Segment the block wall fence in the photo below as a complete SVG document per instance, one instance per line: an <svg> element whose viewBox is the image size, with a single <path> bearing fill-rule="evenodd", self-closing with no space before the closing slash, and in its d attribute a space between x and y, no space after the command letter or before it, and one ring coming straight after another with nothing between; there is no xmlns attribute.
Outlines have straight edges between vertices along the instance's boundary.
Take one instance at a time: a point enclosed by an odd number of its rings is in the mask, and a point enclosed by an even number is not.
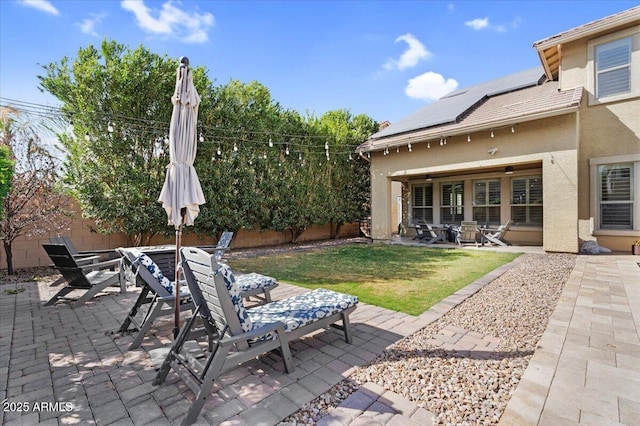
<svg viewBox="0 0 640 426"><path fill-rule="evenodd" d="M15 269L48 266L52 263L40 244L49 243L49 236L69 236L78 251L109 249L128 246L127 239L124 234L102 234L95 232L95 224L91 221L82 219L80 209L76 206L76 213L67 230L50 234L43 237L30 237L22 236L16 239L13 244L13 263ZM240 230L235 234L231 245L232 249L270 246L291 242L291 236L289 232ZM319 226L314 226L306 230L299 239L300 242L321 240L331 238L331 224ZM215 245L217 240L215 235L208 236L191 234L188 226L183 234L182 246ZM339 237L357 237L360 231L357 223L343 225ZM151 245L175 244L175 235L167 238L161 236L152 238ZM7 270L5 250L0 248L0 270Z"/></svg>

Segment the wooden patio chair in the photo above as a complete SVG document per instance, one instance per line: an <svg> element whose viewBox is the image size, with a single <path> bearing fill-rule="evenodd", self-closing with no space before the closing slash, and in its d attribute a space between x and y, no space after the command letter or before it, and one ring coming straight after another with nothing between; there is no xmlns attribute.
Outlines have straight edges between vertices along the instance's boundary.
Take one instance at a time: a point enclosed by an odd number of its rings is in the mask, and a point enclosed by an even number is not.
<svg viewBox="0 0 640 426"><path fill-rule="evenodd" d="M122 333L137 330L137 334L128 349L131 350L139 347L156 319L163 316L173 315L175 307L174 285L175 279L175 252L151 253L147 254L135 248L118 248L118 252L122 256L123 268L130 281L134 281L142 288L139 296L127 315L118 332ZM255 273L239 276L239 286L242 296L246 298L253 296L264 302L271 302L271 291L279 285L275 278ZM180 285L180 311L194 310L194 305L191 293L185 282Z"/></svg>
<svg viewBox="0 0 640 426"><path fill-rule="evenodd" d="M85 265L80 265L71 253L66 245L62 244L41 244L53 262L53 267L59 271L67 285L63 288L50 299L45 305L51 305L62 299L71 300L75 300L73 307L78 307L84 304L85 302L110 286L119 286L122 294L126 291L126 283L121 270L106 270L106 268L114 268L120 265L120 259L115 259L110 261L95 263L89 263ZM68 298L64 296L75 290L84 291L84 295L76 299Z"/></svg>
<svg viewBox="0 0 640 426"><path fill-rule="evenodd" d="M470 221L466 222L462 221L460 226L456 232L456 241L460 247L464 243L474 243L476 247L478 247L477 234L478 232L477 221Z"/></svg>
<svg viewBox="0 0 640 426"><path fill-rule="evenodd" d="M210 351L200 361L186 345L189 332L195 322L196 314L191 318L179 333L154 380L153 385L162 384L172 368L197 395L181 424L189 425L195 422L206 399L210 394L214 382L223 373L251 359L274 350L280 351L286 372L291 373L294 368L289 347L289 342L313 331L330 326L343 330L346 342L351 343L349 314L355 310L358 302L356 297L323 289L318 289L287 299L247 309L245 308L233 274L227 265L217 263L214 257L199 249L193 248L183 248L181 252L184 272L188 286L194 291L200 290L204 299L196 307L197 316L205 316L204 321L214 322L221 335ZM336 325L338 321L342 322L341 326Z"/></svg>
<svg viewBox="0 0 640 426"><path fill-rule="evenodd" d="M503 247L507 247L508 243L504 238L506 234L509 230L512 223L510 219L505 225L500 225L497 231L493 233L488 232L484 233L483 237L486 242L498 245Z"/></svg>

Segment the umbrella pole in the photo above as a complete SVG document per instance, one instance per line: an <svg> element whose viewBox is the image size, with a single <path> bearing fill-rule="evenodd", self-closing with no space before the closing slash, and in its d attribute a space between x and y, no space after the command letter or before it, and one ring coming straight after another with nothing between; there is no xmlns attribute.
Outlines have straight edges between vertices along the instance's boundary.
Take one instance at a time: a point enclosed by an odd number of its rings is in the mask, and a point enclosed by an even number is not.
<svg viewBox="0 0 640 426"><path fill-rule="evenodd" d="M186 209L183 208L181 212L181 223L176 229L176 256L175 279L175 286L174 290L175 294L174 315L174 325L173 332L174 340L177 336L180 328L180 277L182 269L181 262L181 255L180 251L181 245L182 228L185 222L186 216Z"/></svg>

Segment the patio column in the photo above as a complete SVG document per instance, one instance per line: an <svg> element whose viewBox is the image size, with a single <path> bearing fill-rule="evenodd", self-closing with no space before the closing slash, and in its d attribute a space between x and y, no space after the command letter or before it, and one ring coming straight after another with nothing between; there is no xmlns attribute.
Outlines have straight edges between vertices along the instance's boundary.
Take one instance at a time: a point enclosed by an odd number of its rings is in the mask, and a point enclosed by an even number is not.
<svg viewBox="0 0 640 426"><path fill-rule="evenodd" d="M545 251L577 253L579 248L578 243L578 169L577 150L551 152L543 161L542 167L543 175L543 247Z"/></svg>
<svg viewBox="0 0 640 426"><path fill-rule="evenodd" d="M391 180L380 173L375 173L372 168L371 181L371 235L373 239L383 240L391 238L392 208L392 203L396 202L392 199Z"/></svg>

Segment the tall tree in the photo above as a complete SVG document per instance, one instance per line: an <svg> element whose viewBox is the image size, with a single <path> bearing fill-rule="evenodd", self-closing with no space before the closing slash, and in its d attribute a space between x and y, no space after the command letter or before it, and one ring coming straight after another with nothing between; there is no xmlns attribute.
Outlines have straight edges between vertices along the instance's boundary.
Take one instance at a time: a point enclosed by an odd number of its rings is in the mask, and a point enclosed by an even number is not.
<svg viewBox="0 0 640 426"><path fill-rule="evenodd" d="M41 236L53 231L64 229L68 226L72 212L70 198L60 190L57 159L39 136L39 132L45 124L20 115L17 110L9 107L2 107L0 115L1 145L9 150L11 158L15 165L15 169L10 181L10 187L7 195L3 201L3 213L0 223L0 235L6 256L8 274L14 274L12 243L20 236Z"/></svg>
<svg viewBox="0 0 640 426"><path fill-rule="evenodd" d="M45 75L39 76L41 88L49 92L61 101L63 113L73 122L72 134L60 135L61 143L69 154L65 163L65 181L78 201L86 217L94 220L99 231L106 233L119 232L126 234L133 245L146 244L155 235L172 233L172 228L168 227L166 214L157 201L164 180L166 167L169 159L165 136L168 132L172 108L171 97L175 87L175 78L178 61L153 53L141 46L134 50L112 41L104 40L98 49L93 46L80 49L74 61L65 56L62 60L44 66ZM205 105L211 85L203 68L197 66L193 69L195 85Z"/></svg>
<svg viewBox="0 0 640 426"><path fill-rule="evenodd" d="M370 214L370 173L369 162L362 159L353 149L369 136L377 131L378 125L372 118L365 115L353 116L348 110L338 109L326 113L317 119L309 118L310 123L317 133L324 135L333 142L331 149L339 154L331 156L327 166L325 182L329 185L326 189L325 205L322 210L324 222L335 223L336 227L334 236L338 237L340 233L340 228L346 223L359 221Z"/></svg>

